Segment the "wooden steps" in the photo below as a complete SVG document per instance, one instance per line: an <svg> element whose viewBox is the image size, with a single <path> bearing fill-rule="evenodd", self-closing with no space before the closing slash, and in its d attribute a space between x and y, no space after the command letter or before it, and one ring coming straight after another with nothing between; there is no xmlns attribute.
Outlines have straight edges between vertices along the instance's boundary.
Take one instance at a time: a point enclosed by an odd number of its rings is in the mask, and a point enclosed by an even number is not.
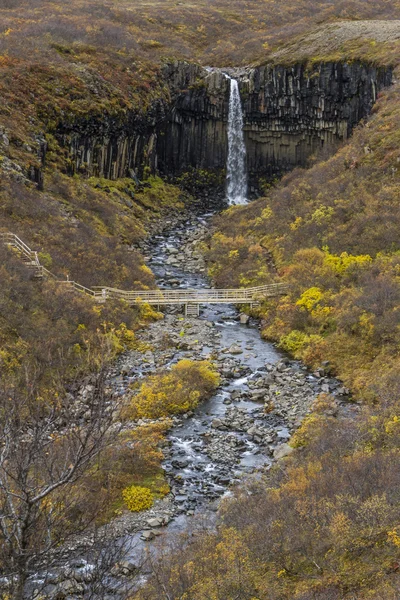
<svg viewBox="0 0 400 600"><path fill-rule="evenodd" d="M200 305L196 303L188 303L184 305L185 307L184 311L186 317L198 317L200 313Z"/></svg>

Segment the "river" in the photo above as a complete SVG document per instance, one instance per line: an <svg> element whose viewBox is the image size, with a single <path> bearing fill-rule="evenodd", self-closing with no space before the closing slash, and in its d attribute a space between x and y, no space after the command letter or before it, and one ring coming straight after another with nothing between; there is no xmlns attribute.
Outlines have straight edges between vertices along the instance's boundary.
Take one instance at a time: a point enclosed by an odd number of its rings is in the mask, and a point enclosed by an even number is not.
<svg viewBox="0 0 400 600"><path fill-rule="evenodd" d="M213 397L200 405L194 412L175 419L174 425L169 432L163 467L171 488L168 498L157 501L152 509L141 515L126 514L113 524L113 535L126 546L123 562L126 569L105 577L105 586L98 598L122 598L136 566L141 568L137 586L151 573L151 563L143 557L155 557L165 537L176 536L189 530L193 521L200 515L213 525L220 498L230 494L230 488L252 473L260 473L269 469L272 462L290 453L287 441L309 411L313 401L322 390L345 402L346 392L339 381L328 377L323 372L311 373L297 361L291 361L272 344L261 338L258 322L251 320L246 324L241 323L236 308L228 305L202 306L200 318L184 318L176 307L168 310L164 318L141 332L141 339L152 343L153 350L145 353L129 352L118 361L111 380L112 387L121 395L128 393L130 384L158 368L165 368L183 358L213 358L221 376L221 385ZM147 246L147 263L154 273L160 288L204 288L210 285L197 244L207 232L212 213L192 216L164 234L155 236ZM53 582L48 598L55 598L60 586L69 586L75 597L84 597L90 586L95 566L91 552L83 554L78 544L66 554L74 559L50 572ZM41 575L31 579L30 590L46 578Z"/></svg>

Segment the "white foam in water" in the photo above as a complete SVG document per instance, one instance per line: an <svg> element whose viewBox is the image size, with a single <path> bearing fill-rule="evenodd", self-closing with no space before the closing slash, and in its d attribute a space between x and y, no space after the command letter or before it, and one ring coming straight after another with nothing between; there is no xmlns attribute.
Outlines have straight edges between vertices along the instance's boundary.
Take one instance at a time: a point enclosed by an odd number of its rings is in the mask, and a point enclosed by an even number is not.
<svg viewBox="0 0 400 600"><path fill-rule="evenodd" d="M242 386L248 383L248 377L245 377L238 379L233 382L233 385L236 386Z"/></svg>
<svg viewBox="0 0 400 600"><path fill-rule="evenodd" d="M214 464L210 463L208 463L204 469L205 472L211 472L215 471L216 468Z"/></svg>
<svg viewBox="0 0 400 600"><path fill-rule="evenodd" d="M247 204L247 189L246 154L243 131L243 115L239 88L237 80L230 78L230 93L228 123L228 150L227 173L227 198L230 205L242 205Z"/></svg>

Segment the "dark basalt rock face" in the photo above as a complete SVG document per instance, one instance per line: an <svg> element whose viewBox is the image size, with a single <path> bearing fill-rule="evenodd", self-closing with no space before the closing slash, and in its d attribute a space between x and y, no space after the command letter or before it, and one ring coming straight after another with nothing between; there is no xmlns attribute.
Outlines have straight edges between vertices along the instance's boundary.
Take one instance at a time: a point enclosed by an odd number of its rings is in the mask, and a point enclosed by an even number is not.
<svg viewBox="0 0 400 600"><path fill-rule="evenodd" d="M170 99L154 103L145 116L129 113L122 119L89 119L67 126L60 125L58 134L71 154L71 170L82 170L111 179L131 175L133 170L140 175L144 167L148 167L154 172L173 177L191 169L221 170L225 168L227 156L227 125L229 98L229 81L220 70L208 70L193 64L179 62L164 67L163 75L170 90ZM322 63L308 70L303 64L291 67L267 66L228 72L238 78L243 105L245 138L249 173L253 179L263 176L270 177L306 163L308 157L325 146L346 139L356 124L369 114L380 90L392 83L392 70L359 63Z"/></svg>
<svg viewBox="0 0 400 600"><path fill-rule="evenodd" d="M296 65L290 68L266 66L231 74L239 79L243 105L245 141L247 150L247 162L250 175L258 176L263 175L270 176L306 163L308 157L326 145L346 139L356 124L369 114L380 90L391 84L392 74L390 69L377 68L370 65L323 63L308 71L304 65ZM229 97L229 82L220 70L209 73L196 85L178 95L163 127L163 137L158 140L159 167L166 173L176 173L189 167L212 169L225 168L227 153L226 135Z"/></svg>
<svg viewBox="0 0 400 600"><path fill-rule="evenodd" d="M264 173L268 175L290 169L298 165L305 165L309 156L324 146L346 139L356 124L369 114L380 90L391 84L392 74L390 69L381 69L358 63L346 64L325 63L317 66L310 71L300 64L291 68L277 67L272 68L267 66L251 72L247 82L242 83L244 103L246 145L248 152L248 164L250 173Z"/></svg>

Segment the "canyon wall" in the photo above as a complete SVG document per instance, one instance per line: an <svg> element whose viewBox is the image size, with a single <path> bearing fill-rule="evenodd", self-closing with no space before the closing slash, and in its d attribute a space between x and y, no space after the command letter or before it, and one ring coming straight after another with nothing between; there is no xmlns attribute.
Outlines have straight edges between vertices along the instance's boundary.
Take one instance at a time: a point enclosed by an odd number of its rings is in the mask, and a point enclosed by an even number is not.
<svg viewBox="0 0 400 600"><path fill-rule="evenodd" d="M170 99L156 102L145 115L129 114L121 121L105 117L100 121L94 118L67 126L60 125L58 135L69 150L72 171L84 170L92 174L112 178L131 175L134 171L140 176L145 166L166 176L176 176L191 169L221 170L225 169L227 154L227 126L229 91L229 82L220 70L209 71L199 66L180 62L164 67L163 76L170 91ZM228 72L238 78L243 105L245 139L247 151L248 168L251 179L262 176L271 177L299 165L304 165L310 155L327 145L346 139L355 125L370 112L380 90L392 83L392 72L390 68L380 68L355 62L350 64L327 62L307 69L303 64L290 67L267 66Z"/></svg>

